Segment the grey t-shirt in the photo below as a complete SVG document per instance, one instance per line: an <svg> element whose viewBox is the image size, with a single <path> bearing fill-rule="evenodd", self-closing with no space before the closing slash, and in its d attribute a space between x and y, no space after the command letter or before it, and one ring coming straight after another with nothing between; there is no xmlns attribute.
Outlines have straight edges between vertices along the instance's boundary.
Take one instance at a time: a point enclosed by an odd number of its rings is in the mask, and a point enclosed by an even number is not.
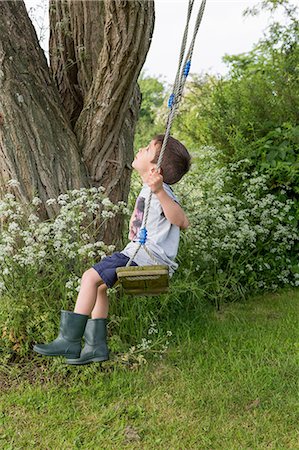
<svg viewBox="0 0 299 450"><path fill-rule="evenodd" d="M145 245L153 254L161 264L165 264L169 266L169 274L172 275L179 265L174 260L177 254L179 243L180 231L179 227L170 223L165 216L159 200L154 193L152 196L146 228L147 230L147 240ZM134 212L134 217L129 232L130 243L120 252L131 258L139 245L139 231L143 227L144 217L144 213L146 209L150 193L150 189L147 184L144 184L136 201ZM137 265L153 265L155 263L145 250L141 247L134 259ZM163 183L163 187L165 191L175 202L180 203L168 184Z"/></svg>

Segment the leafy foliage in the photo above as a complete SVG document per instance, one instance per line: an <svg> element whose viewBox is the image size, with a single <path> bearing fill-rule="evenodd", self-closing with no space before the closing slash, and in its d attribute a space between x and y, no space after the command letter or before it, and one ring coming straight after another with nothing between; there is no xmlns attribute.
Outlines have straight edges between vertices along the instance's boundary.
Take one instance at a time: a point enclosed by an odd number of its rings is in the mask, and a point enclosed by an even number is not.
<svg viewBox="0 0 299 450"><path fill-rule="evenodd" d="M287 123L295 127L299 120L299 66L298 21L294 12L289 18L287 25L282 25L275 22L270 26L268 33L250 52L237 55L224 56L224 60L229 66L230 70L228 76L224 78L217 78L209 76L194 76L188 87L182 112L176 124L176 129L182 137L191 136L193 144L214 145L222 150L225 160L229 161L241 159L248 156L248 145L257 140L262 138L274 129L283 126ZM264 2L272 5L279 2Z"/></svg>
<svg viewBox="0 0 299 450"><path fill-rule="evenodd" d="M135 141L135 148L137 149L148 144L155 134L160 134L162 129L160 124L157 124L157 117L159 109L163 104L165 93L165 88L163 83L158 79L154 77L150 77L146 76L142 73L138 81L142 96L142 101L139 119L136 130Z"/></svg>
<svg viewBox="0 0 299 450"><path fill-rule="evenodd" d="M285 123L280 127L278 127L273 130L268 132L265 136L255 141L248 147L249 153L254 161L256 161L256 166L257 170L269 174L273 189L284 186L288 187L289 196L298 198L299 190L299 126L293 126L289 123Z"/></svg>

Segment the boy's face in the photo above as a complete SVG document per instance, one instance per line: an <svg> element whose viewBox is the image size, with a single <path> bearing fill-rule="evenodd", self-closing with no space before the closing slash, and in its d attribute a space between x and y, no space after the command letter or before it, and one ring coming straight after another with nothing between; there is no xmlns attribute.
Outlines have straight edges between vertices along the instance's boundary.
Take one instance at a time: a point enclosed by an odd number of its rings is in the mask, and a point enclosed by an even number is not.
<svg viewBox="0 0 299 450"><path fill-rule="evenodd" d="M132 167L137 170L137 171L141 176L145 175L149 173L153 167L156 167L156 163L152 162L156 156L157 152L160 148L160 144L152 140L148 146L143 148L140 148L132 164Z"/></svg>

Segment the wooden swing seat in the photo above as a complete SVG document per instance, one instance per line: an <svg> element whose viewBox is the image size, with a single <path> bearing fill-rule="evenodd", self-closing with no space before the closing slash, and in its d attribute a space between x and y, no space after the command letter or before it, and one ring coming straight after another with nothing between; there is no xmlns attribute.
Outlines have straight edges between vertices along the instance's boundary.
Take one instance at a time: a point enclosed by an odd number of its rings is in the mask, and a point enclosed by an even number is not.
<svg viewBox="0 0 299 450"><path fill-rule="evenodd" d="M167 265L151 265L147 266L138 266L120 267L116 269L118 280L123 289L126 294L137 295L148 295L150 296L168 292L169 286L169 269Z"/></svg>

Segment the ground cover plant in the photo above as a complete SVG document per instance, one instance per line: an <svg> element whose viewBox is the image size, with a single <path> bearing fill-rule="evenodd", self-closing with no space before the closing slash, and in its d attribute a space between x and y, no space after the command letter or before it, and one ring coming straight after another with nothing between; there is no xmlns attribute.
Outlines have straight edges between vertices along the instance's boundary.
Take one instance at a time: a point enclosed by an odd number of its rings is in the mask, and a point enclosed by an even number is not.
<svg viewBox="0 0 299 450"><path fill-rule="evenodd" d="M298 314L299 290L284 290L279 293L253 297L246 301L226 303L219 312L206 300L199 301L190 309L188 298L178 306L174 315L165 319L163 326L173 332L168 349L160 358L151 357L147 350L143 351L145 362L120 364L111 361L100 365L68 368L61 359L41 359L37 357L28 364L8 364L0 366L0 445L2 449L15 448L72 448L189 449L294 449L298 447ZM142 323L142 316L138 317L136 328ZM155 334L148 329L148 338Z"/></svg>

